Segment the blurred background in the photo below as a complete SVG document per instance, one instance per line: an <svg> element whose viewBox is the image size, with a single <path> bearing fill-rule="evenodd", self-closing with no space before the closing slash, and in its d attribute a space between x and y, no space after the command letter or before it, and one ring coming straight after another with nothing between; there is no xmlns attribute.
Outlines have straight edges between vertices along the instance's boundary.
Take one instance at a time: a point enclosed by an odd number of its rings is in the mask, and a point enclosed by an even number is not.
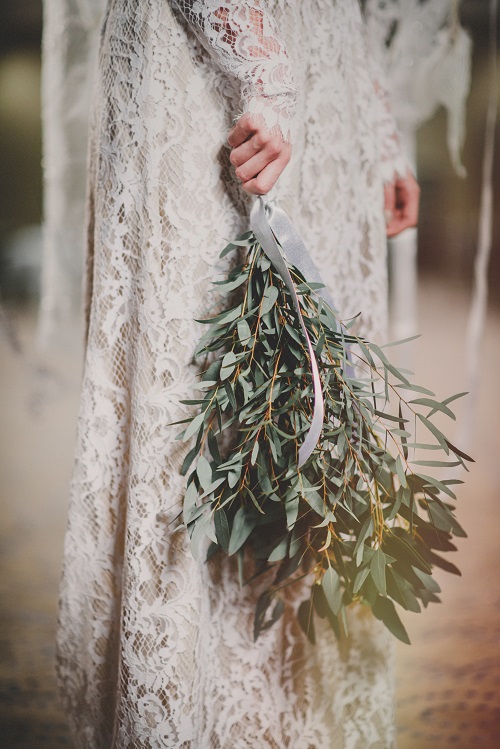
<svg viewBox="0 0 500 749"><path fill-rule="evenodd" d="M55 749L71 745L63 716L57 704L53 671L53 656L57 592L78 399L80 346L60 346L43 365L36 352L36 323L40 292L42 197L40 101L40 54L42 15L41 0L2 0L0 13L0 293L2 301L0 336L0 733L2 746L29 749L44 745ZM397 660L399 749L458 747L497 748L500 728L500 593L499 585L500 463L497 446L500 423L499 373L500 369L500 225L498 203L500 192L500 154L496 149L494 175L495 214L492 251L488 272L489 308L480 352L479 387L467 404L456 409L466 428L456 435L477 460L459 493L458 516L469 535L452 558L462 571L462 578L438 573L444 603L416 616L404 617L413 646L398 646ZM446 116L441 109L417 133L417 166L422 193L418 243L418 331L424 334L412 347L410 354L418 379L442 397L467 388L467 366L471 352L465 345L477 242L485 123L490 83L488 72L488 0L464 0L460 5L461 21L473 40L472 85L467 105L466 136L463 158L468 177L460 179L453 170L446 146Z"/></svg>

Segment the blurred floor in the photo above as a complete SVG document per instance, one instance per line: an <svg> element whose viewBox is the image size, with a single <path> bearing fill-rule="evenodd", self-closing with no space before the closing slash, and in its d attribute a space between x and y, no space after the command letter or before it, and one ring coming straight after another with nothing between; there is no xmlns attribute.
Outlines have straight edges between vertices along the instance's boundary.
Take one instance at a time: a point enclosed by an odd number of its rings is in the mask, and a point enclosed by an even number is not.
<svg viewBox="0 0 500 749"><path fill-rule="evenodd" d="M0 742L2 747L24 749L47 746L53 749L71 746L63 715L57 705L52 662L57 590L78 397L78 355L70 352L54 362L56 370L67 374L67 380L62 380L58 397L51 397L58 388L48 375L36 378L3 338L0 342L0 470L1 474L0 657ZM496 440L500 416L500 396L498 390L500 363L500 314L490 314L483 349L481 390L477 405L477 424L470 444L466 446L478 460L459 495L459 518L469 533L452 560L463 570L463 578L439 574L444 604L432 607L423 614L404 617L413 645L398 647L398 697L399 749L497 748L500 728L500 591L497 584L500 555L498 540L500 464ZM464 389L467 352L463 349L467 299L458 289L427 281L421 286L419 330L425 335L415 345L418 380L442 397ZM31 350L34 332L34 315L20 314L17 327L26 351ZM41 384L49 396L44 404L37 395Z"/></svg>
<svg viewBox="0 0 500 749"><path fill-rule="evenodd" d="M458 552L446 556L462 570L462 578L438 571L436 577L442 588L442 605L433 605L421 615L408 614L404 618L413 645L398 648L398 667L399 749L441 749L445 747L495 749L500 745L500 591L498 583L500 564L500 546L498 542L500 514L500 454L498 448L498 436L500 424L500 393L498 388L500 365L500 315L498 310L489 316L482 348L480 389L474 404L475 420L469 434L459 436L460 429L454 431L448 419L445 432L476 460L468 474L459 476L467 482L458 489L458 519L469 535L468 539L457 539ZM470 353L465 349L468 297L457 287L440 285L427 279L421 286L419 303L420 319L418 328L424 335L415 343L416 381L435 391L440 398L467 390L466 366ZM470 396L452 405L459 423L465 414Z"/></svg>

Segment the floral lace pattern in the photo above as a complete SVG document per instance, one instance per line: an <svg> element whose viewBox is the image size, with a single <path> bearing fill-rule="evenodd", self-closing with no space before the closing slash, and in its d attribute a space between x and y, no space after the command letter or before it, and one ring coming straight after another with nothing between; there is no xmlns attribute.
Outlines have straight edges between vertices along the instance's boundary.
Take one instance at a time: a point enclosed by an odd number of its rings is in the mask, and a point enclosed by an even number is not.
<svg viewBox="0 0 500 749"><path fill-rule="evenodd" d="M242 2L215 0L174 0L174 6L182 13L201 41L214 56L217 63L224 71L242 82L241 93L243 112L249 112L256 119L262 118L268 129L275 130L286 140L290 139L289 125L294 113L297 91L294 85L292 68L284 43L279 34L274 17L263 8L259 0L246 0Z"/></svg>
<svg viewBox="0 0 500 749"><path fill-rule="evenodd" d="M234 560L213 559L207 564L193 561L184 530L178 526L184 482L179 470L186 450L171 423L189 414L179 400L191 397L197 371L191 356L203 328L196 321L219 304L210 282L226 267L218 257L226 239L247 229L251 198L242 192L230 164L226 135L238 110L262 113L271 128L277 124L293 144L292 159L271 194L294 220L345 318L362 312L361 330L372 338L384 334L386 323L386 278L382 151L394 125L380 115L359 6L355 0L264 0L186 2L162 0L110 0L101 30L98 82L91 125L88 206L86 354L62 582L57 654L59 688L78 746L87 749L332 749L392 749L394 742L392 636L365 609L350 608L351 639L339 644L325 623L319 622L316 647L311 645L298 628L294 613L306 592L289 592L285 616L253 643L254 606L262 585L258 580L240 590Z"/></svg>

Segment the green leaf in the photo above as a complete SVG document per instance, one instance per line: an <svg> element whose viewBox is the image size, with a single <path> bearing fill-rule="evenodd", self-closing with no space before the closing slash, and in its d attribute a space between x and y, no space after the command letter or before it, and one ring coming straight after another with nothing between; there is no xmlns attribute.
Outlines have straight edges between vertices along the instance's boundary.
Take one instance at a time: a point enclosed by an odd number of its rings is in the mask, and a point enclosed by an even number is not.
<svg viewBox="0 0 500 749"><path fill-rule="evenodd" d="M193 505L189 508L187 507L183 509L183 520L186 526L192 523L194 528L194 522L199 520L200 517L205 514L206 510L206 505L200 504L202 505Z"/></svg>
<svg viewBox="0 0 500 749"><path fill-rule="evenodd" d="M200 430L204 422L204 418L205 414L201 413L195 416L186 430L184 434L183 440L186 441L190 439L196 432Z"/></svg>
<svg viewBox="0 0 500 749"><path fill-rule="evenodd" d="M229 526L226 514L223 509L215 509L214 514L214 520L216 537L219 544L226 553L228 552L229 541L230 537Z"/></svg>
<svg viewBox="0 0 500 749"><path fill-rule="evenodd" d="M436 438L442 447L446 454L449 454L449 449L443 434L441 432L429 419L422 415L423 414L418 413L417 416L420 420L427 428Z"/></svg>
<svg viewBox="0 0 500 749"><path fill-rule="evenodd" d="M256 518L248 513L245 507L240 507L235 514L231 531L228 549L228 554L231 555L240 549L250 535L256 524Z"/></svg>
<svg viewBox="0 0 500 749"><path fill-rule="evenodd" d="M376 550L375 550L370 563L370 568L373 580L380 593L384 596L387 594L386 587L386 556L380 547Z"/></svg>
<svg viewBox="0 0 500 749"><path fill-rule="evenodd" d="M206 511L205 514L201 516L187 526L190 539L191 552L195 560L200 559L201 544L206 535L207 530L210 522L210 515Z"/></svg>
<svg viewBox="0 0 500 749"><path fill-rule="evenodd" d="M192 387L197 390L208 390L212 388L213 388L213 386L217 385L217 382L213 380L202 380L201 382L197 383L195 383Z"/></svg>
<svg viewBox="0 0 500 749"><path fill-rule="evenodd" d="M323 516L325 511L325 504L323 499L315 489L311 487L312 488L303 488L302 493L303 491L304 498L311 508L321 516Z"/></svg>
<svg viewBox="0 0 500 749"><path fill-rule="evenodd" d="M224 477L223 477L216 479L212 484L211 482L207 490L201 494L199 498L202 499L210 494L211 494L225 481Z"/></svg>
<svg viewBox="0 0 500 749"><path fill-rule="evenodd" d="M268 557L268 562L275 562L283 560L287 556L288 546L288 539L286 535L273 550Z"/></svg>
<svg viewBox="0 0 500 749"><path fill-rule="evenodd" d="M387 598L379 596L373 608L373 612L376 617L383 622L390 631L394 635L401 641L406 644L411 644L407 633L397 613L393 603Z"/></svg>
<svg viewBox="0 0 500 749"><path fill-rule="evenodd" d="M358 593L370 572L370 567L366 566L360 570L356 576L354 583L353 590L354 594Z"/></svg>
<svg viewBox="0 0 500 749"><path fill-rule="evenodd" d="M285 329L290 336L298 343L302 345L304 344L304 342L300 335L290 324L286 323L285 325Z"/></svg>
<svg viewBox="0 0 500 749"><path fill-rule="evenodd" d="M395 383L393 387L404 390L408 390L411 392L415 392L420 393L432 397L436 396L434 392L424 387L411 383L405 384L399 383Z"/></svg>
<svg viewBox="0 0 500 749"><path fill-rule="evenodd" d="M205 323L227 323L232 322L241 316L241 303L235 307L229 310L223 312L210 320L196 320L196 322Z"/></svg>
<svg viewBox="0 0 500 749"><path fill-rule="evenodd" d="M198 453L198 447L195 445L187 454L185 457L180 471L181 475L186 475L187 472Z"/></svg>
<svg viewBox="0 0 500 749"><path fill-rule="evenodd" d="M412 465L417 465L429 467L455 467L462 464L461 461L444 461L422 460L413 460L415 461L410 461Z"/></svg>
<svg viewBox="0 0 500 749"><path fill-rule="evenodd" d="M247 275L248 274L244 273L230 281L226 280L218 282L214 282L214 284L219 286L223 286L223 292L228 293L239 287L247 281Z"/></svg>
<svg viewBox="0 0 500 749"><path fill-rule="evenodd" d="M335 615L339 614L342 604L342 593L340 577L334 568L328 567L323 576L321 584L329 607Z"/></svg>
<svg viewBox="0 0 500 749"><path fill-rule="evenodd" d="M190 516L197 503L199 494L194 481L191 481L188 486L185 493L183 503L183 518L186 526L193 518Z"/></svg>
<svg viewBox="0 0 500 749"><path fill-rule="evenodd" d="M219 256L219 258L223 258L228 254L236 249L236 245L232 243L234 242L229 242L226 246L221 252Z"/></svg>
<svg viewBox="0 0 500 749"><path fill-rule="evenodd" d="M296 571L301 561L301 553L297 553L293 557L287 558L283 561L279 567L274 583L276 585L282 582Z"/></svg>
<svg viewBox="0 0 500 749"><path fill-rule="evenodd" d="M426 406L433 409L432 413L439 411L445 414L451 418L451 419L456 420L455 414L442 402L437 401L433 399L424 397L411 400L410 403L412 404Z"/></svg>
<svg viewBox="0 0 500 749"><path fill-rule="evenodd" d="M431 521L435 527L446 532L452 532L455 536L462 537L467 537L467 535L454 516L450 508L448 508L446 504L428 501L427 510Z"/></svg>
<svg viewBox="0 0 500 749"><path fill-rule="evenodd" d="M455 565L439 556L439 555L429 551L426 551L426 557L430 564L434 564L442 569L458 576L461 576L461 571Z"/></svg>
<svg viewBox="0 0 500 749"><path fill-rule="evenodd" d="M206 492L210 490L212 483L212 469L209 463L206 458L202 455L200 455L197 462L196 470L198 478L203 489Z"/></svg>
<svg viewBox="0 0 500 749"><path fill-rule="evenodd" d="M389 596L395 600L404 608L418 614L421 610L420 606L416 597L411 589L410 584L406 579L395 570L390 567L387 567L387 586Z"/></svg>
<svg viewBox="0 0 500 749"><path fill-rule="evenodd" d="M468 455L460 450L452 444L449 440L445 439L447 445L454 454L469 462L475 462L473 458L472 458Z"/></svg>
<svg viewBox="0 0 500 749"><path fill-rule="evenodd" d="M375 408L374 413L381 418L400 424L404 423L408 423L408 419L402 419L398 416L393 415L389 413L383 412Z"/></svg>
<svg viewBox="0 0 500 749"><path fill-rule="evenodd" d="M445 406L454 401L467 395L468 395L468 392L461 392L457 394L456 394L445 399L442 402ZM434 410L430 412L429 417L431 417L435 412L435 410Z"/></svg>
<svg viewBox="0 0 500 749"><path fill-rule="evenodd" d="M417 473L414 475L423 480L426 484L430 484L449 496L453 499L457 499L455 493L450 489L445 484L434 477L419 473Z"/></svg>
<svg viewBox="0 0 500 749"><path fill-rule="evenodd" d="M238 323L237 327L239 339L242 344L246 344L252 337L252 334L249 325L245 319L241 319Z"/></svg>
<svg viewBox="0 0 500 749"><path fill-rule="evenodd" d="M216 463L221 463L221 458L218 445L217 439L212 430L210 429L208 432L208 447L213 458L215 459Z"/></svg>
<svg viewBox="0 0 500 749"><path fill-rule="evenodd" d="M411 385L407 378L403 375L401 370L399 370L393 365L389 361L381 349L376 345L370 342L370 347L373 352L377 355L382 362L385 368L392 373L394 377L401 381L404 385Z"/></svg>
<svg viewBox="0 0 500 749"><path fill-rule="evenodd" d="M264 293L260 311L261 316L267 314L272 308L275 304L278 298L279 292L277 286L268 286Z"/></svg>
<svg viewBox="0 0 500 749"><path fill-rule="evenodd" d="M396 459L396 469L399 480L401 484L401 486L406 487L407 485L407 481L404 468L402 464L401 458L399 454Z"/></svg>
<svg viewBox="0 0 500 749"><path fill-rule="evenodd" d="M427 562L407 540L394 532L385 534L383 545L386 550L399 561L402 560L411 565L419 567L423 571L430 574L433 571Z"/></svg>
<svg viewBox="0 0 500 749"><path fill-rule="evenodd" d="M285 610L284 601L280 598L276 603L272 614L269 620L262 625L262 630L267 630L281 617Z"/></svg>
<svg viewBox="0 0 500 749"><path fill-rule="evenodd" d="M209 366L203 374L202 379L204 385L212 384L216 384L216 380L218 377L221 365L221 361L213 361Z"/></svg>
<svg viewBox="0 0 500 749"><path fill-rule="evenodd" d="M290 500L287 500L285 504L285 509L287 522L287 526L290 530L293 527L297 519L298 512L299 508L299 497L297 496Z"/></svg>
<svg viewBox="0 0 500 749"><path fill-rule="evenodd" d="M236 362L237 360L234 352L230 351L224 357L222 361L222 365L220 371L220 379L223 380L227 379L232 373L234 371Z"/></svg>
<svg viewBox="0 0 500 749"><path fill-rule="evenodd" d="M272 596L269 590L265 590L259 597L257 601L254 619L254 641L256 641L263 628L266 613L272 601Z"/></svg>
<svg viewBox="0 0 500 749"><path fill-rule="evenodd" d="M417 576L422 582L425 588L430 592L437 593L441 592L441 589L439 585L431 575L425 573L417 568L413 568L414 572Z"/></svg>
<svg viewBox="0 0 500 749"><path fill-rule="evenodd" d="M361 564L363 556L363 545L366 538L372 534L373 530L373 520L370 514L366 519L363 524L359 533L358 538L356 542L354 550L354 554L356 557L356 563L358 567Z"/></svg>
<svg viewBox="0 0 500 749"><path fill-rule="evenodd" d="M314 645L316 641L315 631L313 618L314 614L313 609L313 604L312 600L308 600L301 603L298 610L298 619L301 626L308 638L310 642Z"/></svg>
<svg viewBox="0 0 500 749"><path fill-rule="evenodd" d="M252 235L251 231L241 235L237 239L227 240L228 244L223 250L218 257L222 258L230 252L235 250L238 247L248 247L250 243L251 245Z"/></svg>
<svg viewBox="0 0 500 749"><path fill-rule="evenodd" d="M400 420L399 425L399 433L401 437L401 441L403 452L404 459L407 461L408 459L408 438L411 438L411 434L407 434L404 428L402 405L401 399L398 404L398 415Z"/></svg>
<svg viewBox="0 0 500 749"><path fill-rule="evenodd" d="M229 402L234 410L238 409L237 408L237 403L236 398L234 392L234 388L227 378L224 385L225 392Z"/></svg>
<svg viewBox="0 0 500 749"><path fill-rule="evenodd" d="M254 505L259 512L260 513L264 515L265 513L261 506L260 505L255 495L252 491L249 486L245 487Z"/></svg>
<svg viewBox="0 0 500 749"><path fill-rule="evenodd" d="M382 349L400 345L408 342L412 341L421 337L421 334L417 334L409 337L392 342L390 342L379 347Z"/></svg>

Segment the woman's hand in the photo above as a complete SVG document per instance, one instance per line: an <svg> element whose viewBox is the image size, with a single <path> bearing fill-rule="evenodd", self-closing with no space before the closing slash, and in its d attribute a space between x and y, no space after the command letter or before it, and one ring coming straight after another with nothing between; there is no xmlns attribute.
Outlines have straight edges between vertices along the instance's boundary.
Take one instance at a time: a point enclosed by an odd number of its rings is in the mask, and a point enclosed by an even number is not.
<svg viewBox="0 0 500 749"><path fill-rule="evenodd" d="M396 177L393 183L386 184L384 190L384 203L386 223L386 232L388 237L392 237L398 234L407 228L416 226L418 219L420 188L412 173L408 171L405 178Z"/></svg>
<svg viewBox="0 0 500 749"><path fill-rule="evenodd" d="M230 130L228 136L228 142L232 149L230 156L230 161L236 168L236 176L241 180L243 190L250 194L263 195L270 191L288 163L291 156L291 144L284 142L280 134L276 134L269 130L265 126L256 124L255 120L246 112Z"/></svg>

